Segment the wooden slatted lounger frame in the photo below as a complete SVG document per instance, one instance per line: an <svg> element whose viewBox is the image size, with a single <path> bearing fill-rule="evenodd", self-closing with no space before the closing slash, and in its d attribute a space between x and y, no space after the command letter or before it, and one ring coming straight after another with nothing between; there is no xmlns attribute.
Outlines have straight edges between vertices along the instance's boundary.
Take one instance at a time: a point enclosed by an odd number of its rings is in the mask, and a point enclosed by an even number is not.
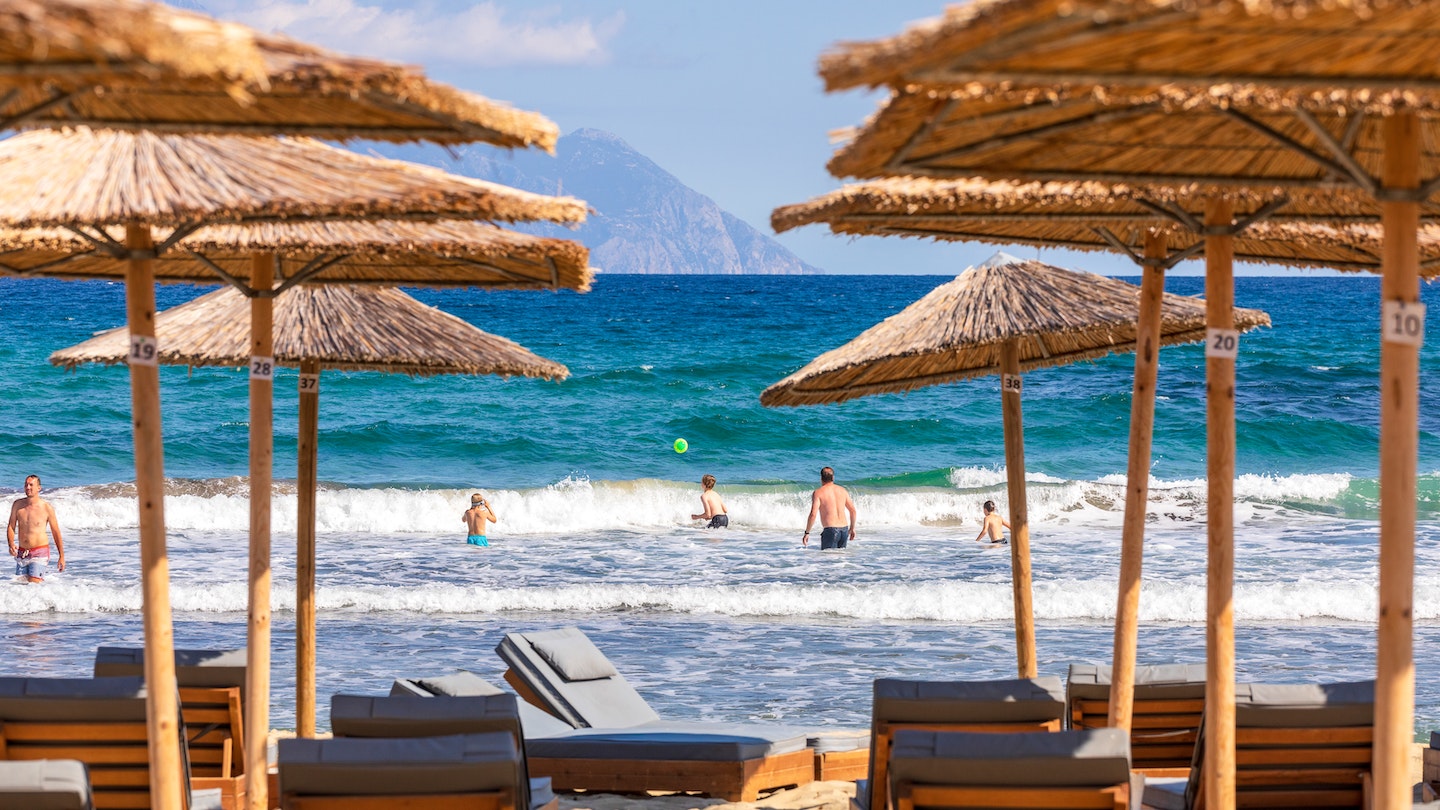
<svg viewBox="0 0 1440 810"><path fill-rule="evenodd" d="M244 810L246 792L243 771L243 721L241 711L240 687L180 687L181 714L187 728L187 745L191 768L191 782L193 790L220 789L223 810Z"/></svg>
<svg viewBox="0 0 1440 810"><path fill-rule="evenodd" d="M509 790L469 793L392 795L318 796L287 794L281 798L281 810L516 810L513 796Z"/></svg>
<svg viewBox="0 0 1440 810"><path fill-rule="evenodd" d="M1103 788L1033 788L1011 787L970 787L902 784L897 787L896 810L914 810L918 807L931 808L1015 808L1019 810L1125 810L1129 805L1130 787L1124 784Z"/></svg>
<svg viewBox="0 0 1440 810"><path fill-rule="evenodd" d="M888 792L889 759L895 732L902 730L935 731L960 731L1002 733L1043 731L1060 732L1060 718L1046 721L974 723L947 722L943 723L926 723L879 721L873 722L874 773L870 775L871 810L887 810Z"/></svg>
<svg viewBox="0 0 1440 810"><path fill-rule="evenodd" d="M814 780L819 781L839 781L850 782L866 779L869 770L870 748L866 747L844 751L816 752L814 758Z"/></svg>
<svg viewBox="0 0 1440 810"><path fill-rule="evenodd" d="M84 763L89 770L94 804L97 810L147 810L151 807L148 740L146 722L60 722L6 721L0 724L0 760L76 759Z"/></svg>
<svg viewBox="0 0 1440 810"><path fill-rule="evenodd" d="M1373 726L1350 726L1325 728L1236 728L1236 808L1362 808L1367 806L1365 795L1372 762ZM1203 810L1205 802L1202 780L1197 791L1193 810ZM1284 790L1286 786L1309 786L1304 789Z"/></svg>
<svg viewBox="0 0 1440 810"><path fill-rule="evenodd" d="M1132 761L1134 769L1150 776L1184 776L1188 774L1204 706L1204 699L1146 699L1137 697L1134 701L1131 734ZM1071 701L1071 729L1108 728L1109 700L1077 698Z"/></svg>

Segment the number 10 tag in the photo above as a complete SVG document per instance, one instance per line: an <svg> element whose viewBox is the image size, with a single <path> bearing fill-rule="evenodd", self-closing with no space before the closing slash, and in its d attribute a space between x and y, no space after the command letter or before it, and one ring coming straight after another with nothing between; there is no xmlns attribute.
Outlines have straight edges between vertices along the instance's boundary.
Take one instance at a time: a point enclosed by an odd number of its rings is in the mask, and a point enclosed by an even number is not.
<svg viewBox="0 0 1440 810"><path fill-rule="evenodd" d="M1022 375L1002 374L1002 392L1019 395L1022 391Z"/></svg>
<svg viewBox="0 0 1440 810"><path fill-rule="evenodd" d="M130 339L130 348L128 359L129 365L148 366L154 367L158 365L158 339L152 336L138 335L131 334Z"/></svg>
<svg viewBox="0 0 1440 810"><path fill-rule="evenodd" d="M313 394L318 393L320 375L317 373L300 373L298 383L298 392L304 394Z"/></svg>
<svg viewBox="0 0 1440 810"><path fill-rule="evenodd" d="M250 361L250 372L249 376L251 380L259 380L268 381L273 380L274 370L274 357L251 356Z"/></svg>
<svg viewBox="0 0 1440 810"><path fill-rule="evenodd" d="M1423 345L1426 310L1424 303L1399 300L1385 300L1382 304L1382 335L1385 342L1419 347Z"/></svg>
<svg viewBox="0 0 1440 810"><path fill-rule="evenodd" d="M1236 359L1238 355L1238 348L1240 336L1239 330L1215 328L1208 328L1206 335L1206 358Z"/></svg>

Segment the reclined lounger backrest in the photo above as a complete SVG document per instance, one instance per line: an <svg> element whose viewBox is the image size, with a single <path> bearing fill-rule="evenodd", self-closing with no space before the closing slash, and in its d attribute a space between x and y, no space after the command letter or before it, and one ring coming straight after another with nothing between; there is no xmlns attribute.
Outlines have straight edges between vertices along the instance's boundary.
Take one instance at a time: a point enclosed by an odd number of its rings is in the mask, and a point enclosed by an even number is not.
<svg viewBox="0 0 1440 810"><path fill-rule="evenodd" d="M1136 667L1131 732L1132 766L1137 769L1185 769L1189 766L1203 713L1205 690L1205 668L1203 664L1174 664ZM1111 667L1091 664L1072 664L1067 681L1067 714L1072 729L1103 728L1109 725Z"/></svg>
<svg viewBox="0 0 1440 810"><path fill-rule="evenodd" d="M524 699L533 700L542 708L576 728L625 728L661 719L579 628L570 627L552 631L507 634L495 651L510 666L505 678Z"/></svg>
<svg viewBox="0 0 1440 810"><path fill-rule="evenodd" d="M1030 732L1007 734L902 730L896 733L889 765L889 788L898 808L921 806L1036 808L1079 807L1124 809L1130 805L1131 777L1127 736L1117 728L1058 732Z"/></svg>
<svg viewBox="0 0 1440 810"><path fill-rule="evenodd" d="M1237 802L1247 807L1324 807L1363 808L1363 778L1372 768L1374 681L1348 683L1308 685L1236 684L1236 732ZM1186 806L1198 810L1205 806L1202 777L1205 734L1203 723L1186 792Z"/></svg>
<svg viewBox="0 0 1440 810"><path fill-rule="evenodd" d="M181 709L188 732L188 745L192 776L209 777L237 776L243 773L243 689L246 681L246 650L212 650L176 649L175 653L176 677L180 689ZM95 677L144 677L144 648L99 647L94 666Z"/></svg>
<svg viewBox="0 0 1440 810"><path fill-rule="evenodd" d="M464 697L484 697L508 693L468 671L461 671L452 675L430 678L397 678L391 688L390 696L408 695L422 697L441 696ZM522 732L526 738L550 737L573 730L573 727L541 709L521 700L517 702Z"/></svg>
<svg viewBox="0 0 1440 810"><path fill-rule="evenodd" d="M873 810L886 810L887 804L889 754L894 735L902 729L988 732L1060 731L1065 707L1063 687L1058 677L1044 677L1033 679L962 682L938 682L880 679L874 682L870 755L869 807Z"/></svg>
<svg viewBox="0 0 1440 810"><path fill-rule="evenodd" d="M9 760L74 759L86 764L92 781L93 802L98 809L150 807L150 778L145 686L141 678L72 679L0 677L0 758ZM175 776L183 783L181 793L187 808L190 804L188 763L184 763L185 772ZM179 732L183 742L185 727L181 722Z"/></svg>
<svg viewBox="0 0 1440 810"><path fill-rule="evenodd" d="M519 753L512 735L503 732L402 739L284 739L278 745L279 783L283 809L320 808L338 810L389 806L403 798L413 798L411 806L435 808L468 807L492 807L514 810L518 805L516 773Z"/></svg>

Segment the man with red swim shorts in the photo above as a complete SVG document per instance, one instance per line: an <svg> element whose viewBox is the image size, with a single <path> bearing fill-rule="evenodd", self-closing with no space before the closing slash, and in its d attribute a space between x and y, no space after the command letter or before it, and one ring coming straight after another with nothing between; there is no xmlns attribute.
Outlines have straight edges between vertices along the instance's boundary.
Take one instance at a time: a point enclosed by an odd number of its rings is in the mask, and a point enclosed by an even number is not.
<svg viewBox="0 0 1440 810"><path fill-rule="evenodd" d="M65 571L65 558L62 535L53 506L40 497L41 484L39 476L33 474L25 478L24 488L26 496L13 502L7 529L7 542L10 553L16 560L16 575L32 583L42 582L49 559L49 539L46 534L47 526L54 540L58 554L57 571Z"/></svg>

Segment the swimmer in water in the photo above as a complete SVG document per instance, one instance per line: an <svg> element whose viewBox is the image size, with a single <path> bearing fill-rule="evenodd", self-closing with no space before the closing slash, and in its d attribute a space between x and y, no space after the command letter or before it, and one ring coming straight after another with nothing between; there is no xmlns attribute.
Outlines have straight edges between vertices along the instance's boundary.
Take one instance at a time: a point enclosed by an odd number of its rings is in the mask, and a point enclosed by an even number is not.
<svg viewBox="0 0 1440 810"><path fill-rule="evenodd" d="M996 511L996 504L992 501L987 501L982 505L985 516L982 522L982 529L975 539L978 542L987 542L991 544L1003 543L1007 542L1001 528L1010 529L1010 524L1003 519ZM989 540L985 539L988 534Z"/></svg>

